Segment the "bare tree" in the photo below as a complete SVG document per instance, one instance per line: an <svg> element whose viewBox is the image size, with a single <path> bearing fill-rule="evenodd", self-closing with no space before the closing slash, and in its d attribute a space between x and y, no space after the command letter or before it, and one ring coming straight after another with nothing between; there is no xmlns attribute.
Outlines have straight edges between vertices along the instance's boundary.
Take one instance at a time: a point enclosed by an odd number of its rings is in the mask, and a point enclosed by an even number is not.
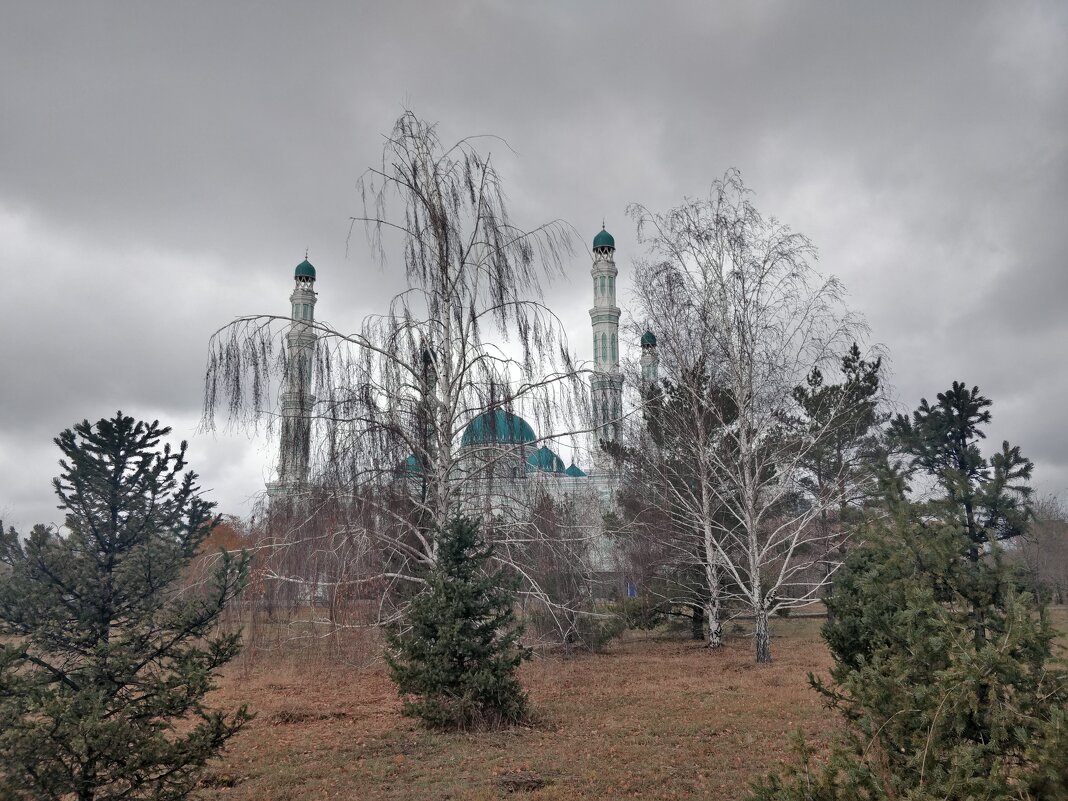
<svg viewBox="0 0 1068 801"><path fill-rule="evenodd" d="M358 183L364 212L352 218L353 226L364 226L374 253L385 263L387 252L402 254L408 286L379 314L366 318L357 332L345 332L316 321L313 369L316 398L313 412L317 447L312 449L317 486L333 490L329 550L358 554L359 570L335 578L375 594L406 585L416 590L436 558L434 532L456 513L478 513L497 539L497 553L513 556L511 566L526 577L522 547L508 547L509 524L526 518L531 493L518 482L535 439L517 413L536 421L542 431L585 430L581 412L587 405L582 371L571 358L559 321L541 300L543 284L561 271L571 248L571 229L557 220L528 231L511 224L498 172L473 138L443 147L433 126L405 111L386 138L381 166L368 170ZM224 408L232 421L251 422L270 416L269 387L286 377L290 362L278 335L288 319L259 316L238 319L213 337L206 379L206 420ZM464 447L460 435L475 416L488 412L484 425L497 429L487 441ZM272 540L290 548L302 538L300 525L287 524L287 531Z"/></svg>
<svg viewBox="0 0 1068 801"><path fill-rule="evenodd" d="M711 645L718 643L718 613L722 602L742 603L755 618L756 661L770 662L769 617L779 611L813 603L828 575L817 565L829 532L818 524L825 509L835 509L855 491L852 474L841 465L813 492L811 457L843 415L827 408L821 419L805 415L793 392L814 369L837 359L857 337L863 324L843 307L840 283L820 276L812 266L817 254L810 240L772 219L765 219L753 205L737 170L714 183L707 199L691 200L661 215L636 205L631 210L651 258L637 270L639 316L657 321L661 367L669 394L661 405L659 428L671 434L659 443L652 437L640 450L674 509L685 521L688 534L673 544L704 571ZM841 393L826 402L845 404L850 393Z"/></svg>
<svg viewBox="0 0 1068 801"><path fill-rule="evenodd" d="M1034 519L1027 533L1013 550L1018 555L1031 580L1034 589L1041 595L1048 596L1052 603L1061 605L1068 604L1068 514L1062 501L1055 496L1050 495L1038 500L1034 506Z"/></svg>

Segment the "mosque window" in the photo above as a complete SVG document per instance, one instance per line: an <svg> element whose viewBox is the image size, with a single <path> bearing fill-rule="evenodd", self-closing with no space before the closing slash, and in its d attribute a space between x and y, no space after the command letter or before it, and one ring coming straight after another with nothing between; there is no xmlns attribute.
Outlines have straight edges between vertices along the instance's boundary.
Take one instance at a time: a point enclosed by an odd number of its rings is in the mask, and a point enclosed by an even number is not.
<svg viewBox="0 0 1068 801"><path fill-rule="evenodd" d="M293 319L300 319L300 304L293 304L293 311L292 313Z"/></svg>
<svg viewBox="0 0 1068 801"><path fill-rule="evenodd" d="M611 338L611 354L613 363L618 361L618 348L617 335L613 334Z"/></svg>
<svg viewBox="0 0 1068 801"><path fill-rule="evenodd" d="M606 294L606 277L602 275L600 278L600 294L602 295Z"/></svg>
<svg viewBox="0 0 1068 801"><path fill-rule="evenodd" d="M610 276L608 279L608 288L610 293L614 295L615 289L615 278Z"/></svg>
<svg viewBox="0 0 1068 801"><path fill-rule="evenodd" d="M601 335L601 358L602 362L608 362L608 351L607 336L604 332Z"/></svg>

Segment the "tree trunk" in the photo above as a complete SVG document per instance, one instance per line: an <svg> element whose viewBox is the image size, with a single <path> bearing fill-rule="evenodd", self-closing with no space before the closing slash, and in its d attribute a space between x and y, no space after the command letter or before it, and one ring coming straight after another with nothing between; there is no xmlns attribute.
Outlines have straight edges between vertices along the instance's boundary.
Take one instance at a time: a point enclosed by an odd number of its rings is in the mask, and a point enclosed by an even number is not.
<svg viewBox="0 0 1068 801"><path fill-rule="evenodd" d="M709 541L706 537L706 580L708 585L709 599L705 605L705 614L708 626L707 647L711 649L716 649L722 646L721 597L721 588L722 584L718 551L715 550L714 545L709 549Z"/></svg>
<svg viewBox="0 0 1068 801"><path fill-rule="evenodd" d="M721 583L718 562L711 573L714 579L711 584L709 601L706 605L706 614L708 625L708 633L707 648L716 649L722 646L721 595Z"/></svg>
<svg viewBox="0 0 1068 801"><path fill-rule="evenodd" d="M722 624L720 618L720 605L718 597L706 604L706 616L708 619L708 626L707 647L711 649L716 649L722 646Z"/></svg>
<svg viewBox="0 0 1068 801"><path fill-rule="evenodd" d="M770 664L772 660L771 654L769 624L767 612L764 608L759 608L756 614L756 629L755 633L756 651L756 661L760 664Z"/></svg>
<svg viewBox="0 0 1068 801"><path fill-rule="evenodd" d="M704 637L704 608L699 604L694 604L690 606L692 611L691 628L691 636L693 640L702 640Z"/></svg>

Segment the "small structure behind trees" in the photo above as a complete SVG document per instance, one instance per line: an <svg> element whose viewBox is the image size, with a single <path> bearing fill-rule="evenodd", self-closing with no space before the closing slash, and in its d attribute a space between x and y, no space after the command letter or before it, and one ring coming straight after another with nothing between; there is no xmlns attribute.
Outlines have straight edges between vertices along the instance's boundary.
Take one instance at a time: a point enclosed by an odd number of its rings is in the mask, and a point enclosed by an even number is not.
<svg viewBox="0 0 1068 801"><path fill-rule="evenodd" d="M247 559L224 552L199 585L182 589L182 578L217 523L212 504L201 497L195 473L184 471L186 444L174 451L160 442L171 430L117 413L113 418L81 423L55 439L64 456L54 488L67 515L63 532L37 525L24 542L13 529L0 534L0 561L7 573L0 585L0 788L16 799L182 799L194 787L206 762L251 719L244 707L228 712L208 709L203 703L219 669L239 652L239 634L215 632L219 616L245 583Z"/></svg>

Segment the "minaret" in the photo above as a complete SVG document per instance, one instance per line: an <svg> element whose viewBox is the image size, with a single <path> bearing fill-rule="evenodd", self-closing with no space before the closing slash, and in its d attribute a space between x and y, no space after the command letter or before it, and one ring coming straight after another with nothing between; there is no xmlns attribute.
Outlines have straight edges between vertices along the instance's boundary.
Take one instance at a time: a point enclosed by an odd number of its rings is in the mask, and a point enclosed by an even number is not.
<svg viewBox="0 0 1068 801"><path fill-rule="evenodd" d="M312 379L315 341L314 319L316 270L306 258L294 269L295 287L290 297L291 307L291 323L286 336L287 354L287 367L285 377L285 388L280 397L281 428L277 474L277 481L267 485L269 496L273 498L287 497L297 494L307 485L309 472L311 416L315 398L312 394Z"/></svg>
<svg viewBox="0 0 1068 801"><path fill-rule="evenodd" d="M594 373L591 379L591 394L595 440L616 441L619 436L623 377L619 368L618 329L620 310L616 305L616 279L618 272L614 260L614 239L603 227L593 240L593 261L591 271L594 287L594 304L590 311L594 344Z"/></svg>
<svg viewBox="0 0 1068 801"><path fill-rule="evenodd" d="M641 353L640 363L641 369L641 380L643 391L658 381L658 368L659 358L657 352L657 341L656 336L648 330L640 337Z"/></svg>

